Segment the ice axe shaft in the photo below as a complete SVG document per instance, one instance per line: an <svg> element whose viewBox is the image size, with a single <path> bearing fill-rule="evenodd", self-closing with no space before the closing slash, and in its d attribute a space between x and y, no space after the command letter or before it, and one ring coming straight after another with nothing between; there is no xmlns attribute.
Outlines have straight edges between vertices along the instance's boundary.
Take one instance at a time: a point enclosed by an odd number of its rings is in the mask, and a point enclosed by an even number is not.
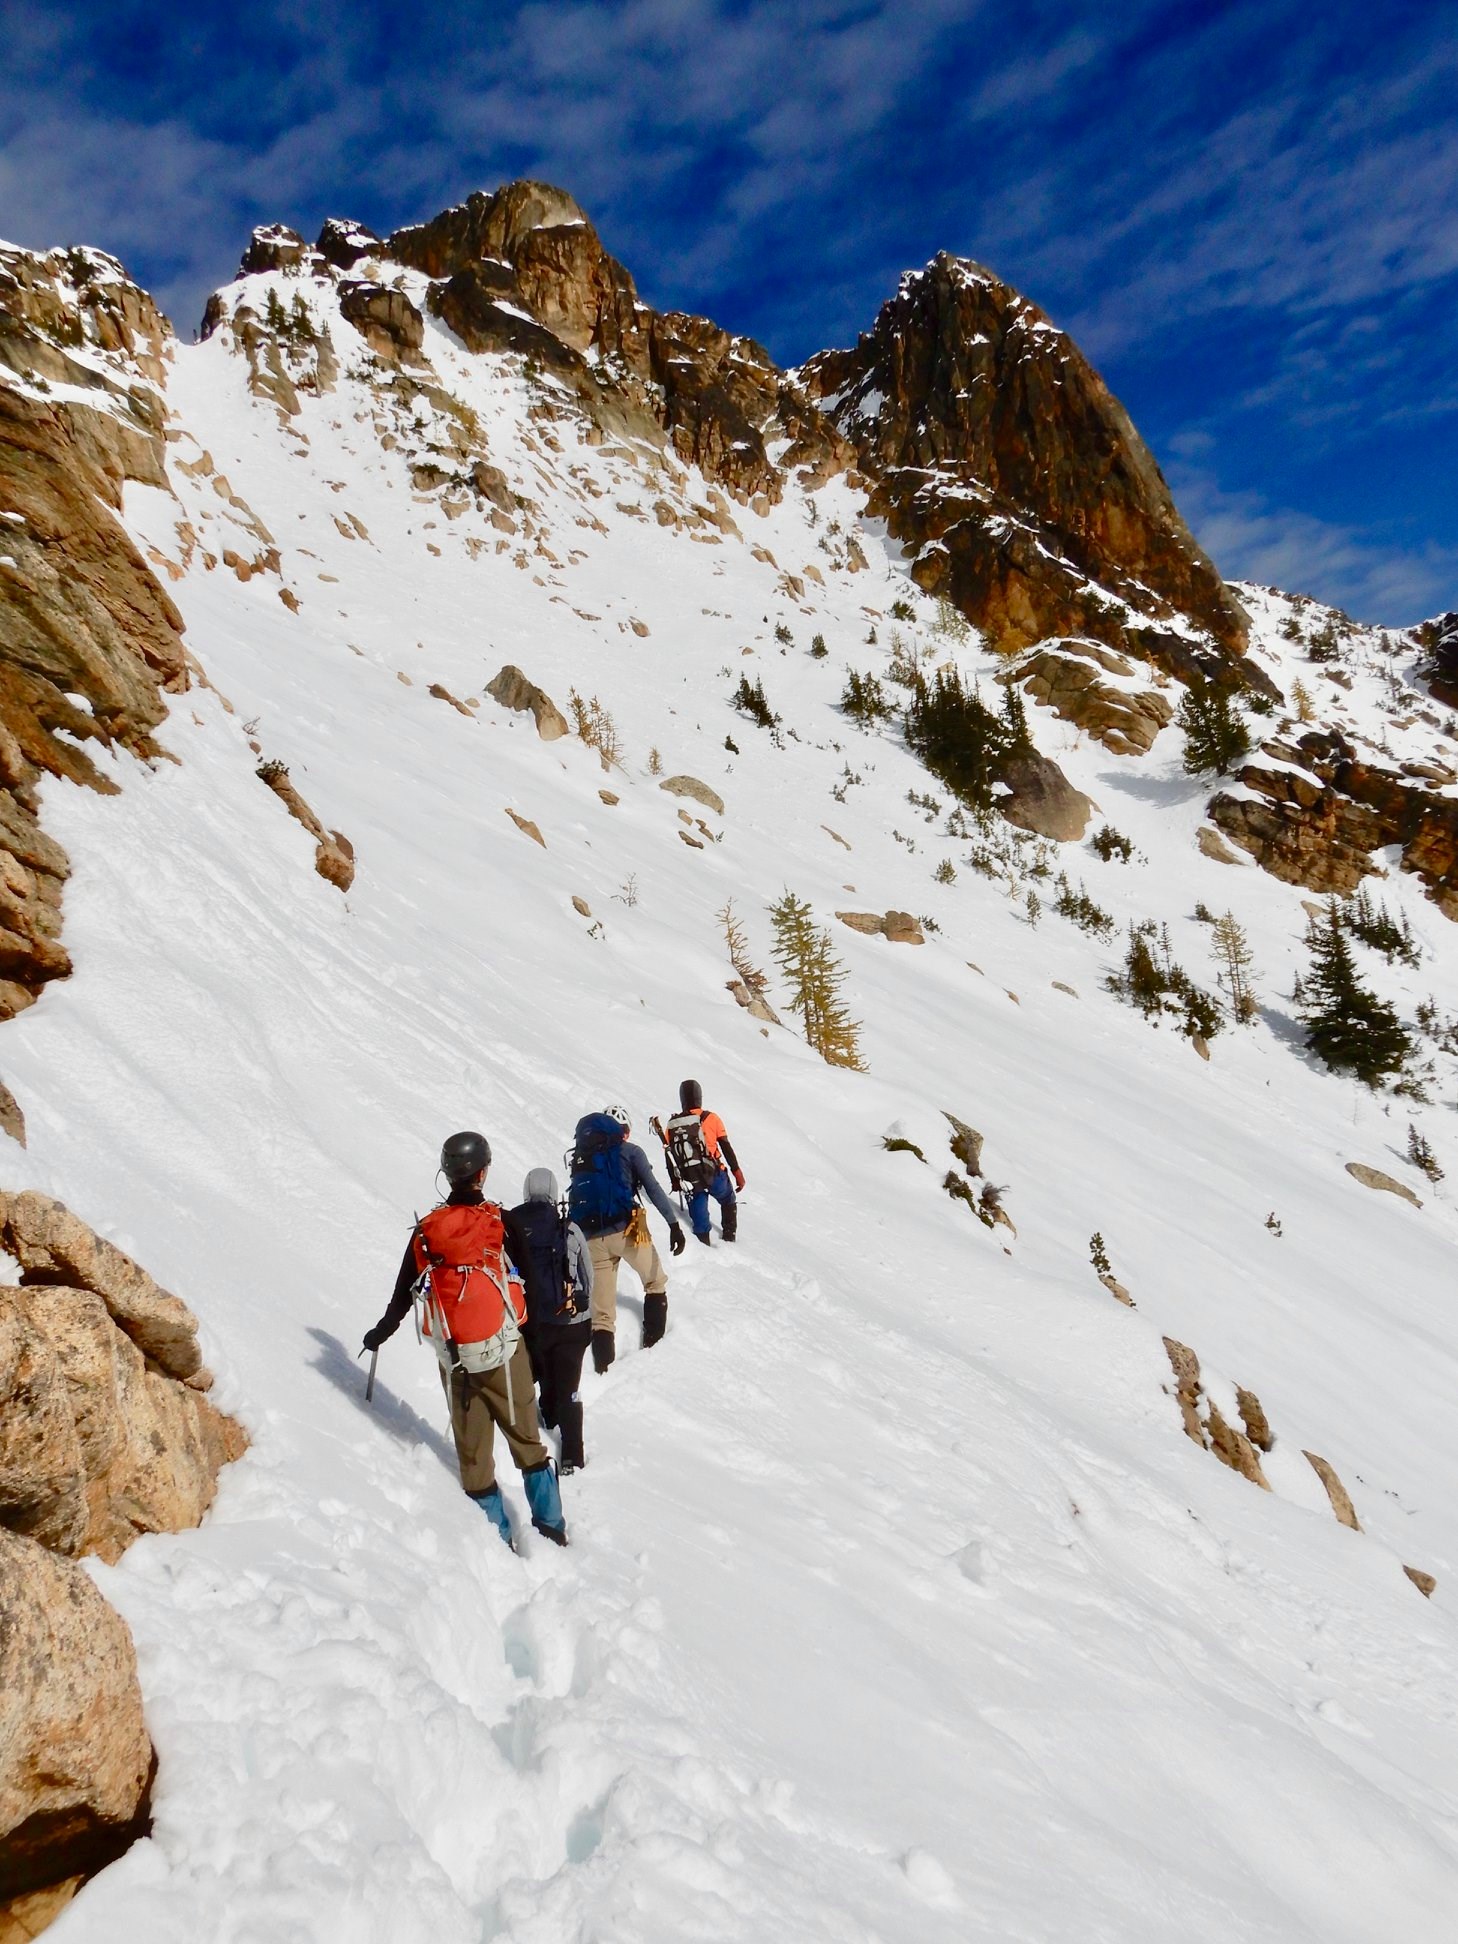
<svg viewBox="0 0 1458 1944"><path fill-rule="evenodd" d="M373 1350L371 1355L365 1395L367 1404L372 1402L378 1356L378 1350Z"/></svg>

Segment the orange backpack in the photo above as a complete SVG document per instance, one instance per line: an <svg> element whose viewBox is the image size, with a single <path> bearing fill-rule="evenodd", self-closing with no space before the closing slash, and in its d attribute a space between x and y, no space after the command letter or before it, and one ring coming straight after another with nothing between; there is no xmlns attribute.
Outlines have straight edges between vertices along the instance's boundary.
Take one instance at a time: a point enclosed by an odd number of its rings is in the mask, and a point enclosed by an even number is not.
<svg viewBox="0 0 1458 1944"><path fill-rule="evenodd" d="M520 1281L505 1255L505 1229L498 1204L440 1205L418 1222L414 1242L415 1263L422 1273L416 1287L424 1306L423 1334L430 1336L437 1355L447 1367L458 1363L471 1372L485 1372L508 1360L519 1338L526 1311Z"/></svg>

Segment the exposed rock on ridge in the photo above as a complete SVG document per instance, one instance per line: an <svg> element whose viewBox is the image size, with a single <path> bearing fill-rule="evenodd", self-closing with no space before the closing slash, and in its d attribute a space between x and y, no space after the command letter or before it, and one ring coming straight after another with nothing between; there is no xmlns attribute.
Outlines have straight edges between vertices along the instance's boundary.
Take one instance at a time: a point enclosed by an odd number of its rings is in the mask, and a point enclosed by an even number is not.
<svg viewBox="0 0 1458 1944"><path fill-rule="evenodd" d="M1047 637L1078 634L1131 650L1187 678L1203 662L1228 681L1228 662L1245 651L1248 621L1176 511L1160 470L1123 409L1070 340L1017 292L977 265L943 253L922 271L909 274L853 350L820 353L800 373L808 389L855 442L862 470L874 480L870 505L918 555L913 575L923 587L950 597L1002 651L1012 652ZM1207 640L1156 623L1191 621Z"/></svg>
<svg viewBox="0 0 1458 1944"><path fill-rule="evenodd" d="M215 1494L218 1472L247 1448L246 1434L203 1395L213 1380L201 1364L196 1320L185 1305L57 1201L28 1192L0 1196L0 1244L22 1267L19 1286L0 1286L0 1938L32 1936L91 1875L123 1850L145 1827L152 1760L128 1629L73 1560L87 1553L114 1562L141 1533L179 1530L198 1524Z"/></svg>
<svg viewBox="0 0 1458 1944"><path fill-rule="evenodd" d="M1403 868L1416 874L1443 915L1458 921L1458 800L1421 788L1389 770L1364 761L1338 730L1313 730L1294 742L1274 741L1263 747L1273 766L1247 764L1236 778L1251 795L1221 794L1212 799L1208 814L1224 833L1278 879L1322 892L1347 894L1376 869L1371 853L1390 844L1401 846Z"/></svg>
<svg viewBox="0 0 1458 1944"><path fill-rule="evenodd" d="M187 686L181 619L118 521L124 480L165 487L162 382L170 329L153 304L110 258L93 251L54 251L44 257L3 248L0 258L0 789L0 1018L12 1016L71 966L60 940L60 898L68 861L36 822L34 785L44 772L110 790L84 746L123 746L144 757L156 754L151 734L165 713L160 690ZM47 396L52 383L87 390L96 402Z"/></svg>

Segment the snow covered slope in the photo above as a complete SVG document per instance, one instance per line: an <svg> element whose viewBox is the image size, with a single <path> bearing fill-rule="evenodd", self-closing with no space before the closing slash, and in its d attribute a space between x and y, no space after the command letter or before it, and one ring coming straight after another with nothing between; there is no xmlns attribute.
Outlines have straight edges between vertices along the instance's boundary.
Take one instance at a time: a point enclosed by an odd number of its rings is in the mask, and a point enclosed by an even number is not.
<svg viewBox="0 0 1458 1944"><path fill-rule="evenodd" d="M61 1195L199 1312L219 1397L254 1436L202 1531L146 1541L97 1578L134 1627L160 1766L154 1835L89 1886L54 1929L60 1939L456 1941L918 1940L1440 1944L1458 1911L1458 1473L1452 1199L1403 1163L1410 1115L1452 1160L1453 1060L1442 1055L1429 1107L1372 1096L1313 1067L1285 996L1304 961L1302 893L1196 849L1206 791L1182 773L1173 728L1142 758L1117 758L1038 710L1035 736L1135 847L1134 858L949 834L950 802L893 735L858 731L835 709L849 668L886 674L898 599L917 607L902 644L992 680L992 658L939 636L899 557L842 481L758 514L731 505L649 443L597 444L520 356L470 357L432 320L425 350L524 506L509 515L412 487L410 463L449 445L452 410L383 391L335 316L339 382L284 422L221 334L172 358L170 489L128 487L127 525L162 564L208 686L175 698L163 736L177 763L113 762L119 797L48 786L44 815L73 858L66 933L77 971L6 1029L6 1070L31 1127L8 1178ZM564 1486L573 1547L508 1554L458 1488L433 1360L402 1332L383 1353L373 1409L354 1352L379 1312L445 1133L479 1125L493 1140L497 1194L561 1155L577 1115L623 1098L643 1128L692 1073L727 1121L748 1177L738 1249L694 1250L671 1268L669 1337L645 1357L624 1302L618 1365L586 1383L588 1470ZM1217 1038L1209 1063L1102 989L1121 949L1055 915L1049 870L1082 882L1115 924L1155 918L1196 980L1215 978L1199 904L1235 912L1252 939L1261 1018ZM764 961L768 903L791 887L833 931L869 1072L845 1073L735 1006L717 913L731 899ZM1275 1430L1265 1493L1184 1437L1163 1336L1193 1347L1224 1418L1253 1390ZM548 743L483 693L503 663L609 710L624 751L612 773L575 737ZM1458 931L1397 874L1378 888L1422 946L1419 968L1362 967L1404 1009L1454 993ZM947 1192L949 1112L975 1125L1017 1231L985 1227ZM359 861L347 897L313 872L313 843L254 774L273 759ZM1281 688L1311 673L1276 597L1256 610L1256 651ZM919 948L853 932L832 914L895 907L934 921ZM1342 699L1365 734L1384 734L1391 684L1372 674ZM741 673L760 680L783 725L771 736L729 706ZM1365 1530L1337 1525L1307 1450L1336 1466ZM657 762L720 793L711 813L660 789ZM1360 1186L1348 1160L1403 1176L1424 1206ZM1089 1267L1095 1231L1138 1307L1116 1304ZM1407 1563L1438 1575L1430 1601L1402 1573Z"/></svg>

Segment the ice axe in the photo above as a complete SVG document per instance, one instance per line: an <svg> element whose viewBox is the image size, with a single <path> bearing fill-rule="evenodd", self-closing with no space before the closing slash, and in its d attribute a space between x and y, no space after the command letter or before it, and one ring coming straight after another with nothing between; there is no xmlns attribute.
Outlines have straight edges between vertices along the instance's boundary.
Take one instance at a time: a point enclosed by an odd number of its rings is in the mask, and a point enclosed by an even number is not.
<svg viewBox="0 0 1458 1944"><path fill-rule="evenodd" d="M365 1395L366 1403L372 1402L378 1356L378 1348L371 1352ZM360 1356L364 1354L361 1349Z"/></svg>

